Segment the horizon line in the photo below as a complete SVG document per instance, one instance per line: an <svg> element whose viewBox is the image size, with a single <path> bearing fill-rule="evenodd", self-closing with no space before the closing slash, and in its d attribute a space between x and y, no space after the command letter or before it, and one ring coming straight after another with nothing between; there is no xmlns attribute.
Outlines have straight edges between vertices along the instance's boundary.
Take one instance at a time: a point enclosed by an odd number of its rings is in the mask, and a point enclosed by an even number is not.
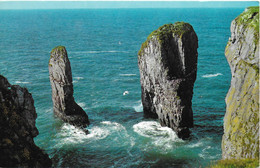
<svg viewBox="0 0 260 168"><path fill-rule="evenodd" d="M101 7L97 8L91 7L89 8L26 8L22 9L22 8L15 9L9 8L11 9L5 8L7 9L1 9L0 7L0 10L71 10L76 9L74 10L91 9L203 9L201 8L208 9L221 9L219 8L226 9L235 8L239 9L246 8L248 7L113 7L115 8L109 7ZM250 7L252 6L247 6Z"/></svg>
<svg viewBox="0 0 260 168"><path fill-rule="evenodd" d="M136 9L143 8L174 8L172 9L180 8L245 8L249 6L259 6L259 2L251 0L249 1L220 1L222 0L216 1L210 1L202 0L198 1L194 0L184 1L176 1L162 0L164 1L147 0L139 1L135 0L131 1L127 0L121 1L116 0L112 1L108 0L102 1L87 0L89 1L82 0L78 1L72 1L64 0L66 1L58 0L50 1L38 0L34 1L26 0L21 1L7 0L0 0L0 10L17 9L127 9L127 8L131 9L138 8Z"/></svg>

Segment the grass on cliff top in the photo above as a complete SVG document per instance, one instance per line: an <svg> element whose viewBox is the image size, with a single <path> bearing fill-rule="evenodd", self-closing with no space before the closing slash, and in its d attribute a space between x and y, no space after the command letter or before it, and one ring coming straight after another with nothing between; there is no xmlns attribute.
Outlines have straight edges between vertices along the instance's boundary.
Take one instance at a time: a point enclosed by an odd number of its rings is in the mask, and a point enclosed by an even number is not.
<svg viewBox="0 0 260 168"><path fill-rule="evenodd" d="M54 48L53 48L50 53L51 53L50 58L52 58L52 53L56 51L56 53L57 51L59 55L60 54L63 55L62 54L67 52L65 47L63 46L58 46ZM64 56L62 56L62 57L63 57Z"/></svg>
<svg viewBox="0 0 260 168"><path fill-rule="evenodd" d="M53 51L57 51L61 52L65 50L66 50L64 46L58 46L54 48L51 50L51 53L55 52Z"/></svg>
<svg viewBox="0 0 260 168"><path fill-rule="evenodd" d="M253 7L249 7L235 19L238 25L245 25L247 27L252 27L255 31L255 32L254 36L256 37L256 41L255 41L257 45L259 38L259 6L251 6Z"/></svg>
<svg viewBox="0 0 260 168"><path fill-rule="evenodd" d="M257 168L259 165L259 160L258 158L256 159L236 159L224 160L220 160L215 164L213 164L209 167L212 168Z"/></svg>
<svg viewBox="0 0 260 168"><path fill-rule="evenodd" d="M183 34L187 33L188 32L194 31L192 26L188 23L182 22L177 22L173 24L172 23L168 24L166 24L158 28L158 29L154 31L148 36L146 41L142 44L141 48L138 53L138 55L141 55L143 51L143 49L147 47L148 43L149 39L150 41L152 37L156 37L160 44L164 44L165 41L171 37L169 36L176 36L180 38L182 38Z"/></svg>

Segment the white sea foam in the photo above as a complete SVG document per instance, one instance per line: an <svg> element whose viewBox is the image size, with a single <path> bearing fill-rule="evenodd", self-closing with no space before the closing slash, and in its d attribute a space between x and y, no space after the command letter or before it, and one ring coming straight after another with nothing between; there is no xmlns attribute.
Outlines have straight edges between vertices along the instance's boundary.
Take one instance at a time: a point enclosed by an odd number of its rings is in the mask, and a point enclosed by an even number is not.
<svg viewBox="0 0 260 168"><path fill-rule="evenodd" d="M88 134L86 134L83 130L69 124L64 124L61 129L57 136L60 138L59 142L57 145L58 147L69 144L76 144L86 142L86 143L89 142L106 138L109 134L109 131L100 127L95 126L89 129L90 133Z"/></svg>
<svg viewBox="0 0 260 168"><path fill-rule="evenodd" d="M219 73L215 73L217 74L206 74L201 77L206 78L216 77L224 74Z"/></svg>
<svg viewBox="0 0 260 168"><path fill-rule="evenodd" d="M158 122L154 121L143 121L139 123L134 125L133 128L135 132L144 137L150 138L151 139L151 145L158 147L158 148L162 153L166 153L174 148L174 143L177 142L183 142L183 140L179 139L174 131L170 128L166 127L162 127ZM148 145L149 147L150 145L150 144Z"/></svg>
<svg viewBox="0 0 260 168"><path fill-rule="evenodd" d="M101 124L103 124L108 130L109 128L109 134L111 134L116 133L117 135L116 136L121 138L114 138L115 145L117 146L117 147L121 145L124 146L128 146L128 151L130 154L130 151L135 144L135 139L129 135L125 127L122 125L116 122L106 121L102 121ZM121 140L124 139L123 141ZM118 144L117 142L118 140Z"/></svg>
<svg viewBox="0 0 260 168"><path fill-rule="evenodd" d="M114 133L122 134L126 136L129 136L124 126L118 123L109 121L102 121L101 123L96 126L91 127L87 128L89 130L89 134L86 134L82 129L76 128L76 127L66 123L62 126L60 131L57 135L60 139L58 144L56 145L59 147L68 144L88 143L99 140L107 138L110 135Z"/></svg>
<svg viewBox="0 0 260 168"><path fill-rule="evenodd" d="M136 74L119 74L119 76L136 76Z"/></svg>
<svg viewBox="0 0 260 168"><path fill-rule="evenodd" d="M106 121L102 121L101 124L102 124L110 130L110 132L121 130L122 130L126 131L125 127L122 125L116 122Z"/></svg>
<svg viewBox="0 0 260 168"><path fill-rule="evenodd" d="M187 147L192 148L200 147L203 146L203 142L199 141L199 142L187 145Z"/></svg>
<svg viewBox="0 0 260 168"><path fill-rule="evenodd" d="M19 81L15 81L16 84L27 84L31 82L25 82Z"/></svg>
<svg viewBox="0 0 260 168"><path fill-rule="evenodd" d="M139 103L139 104L135 106L133 106L134 110L137 112L143 112L143 106L140 100Z"/></svg>

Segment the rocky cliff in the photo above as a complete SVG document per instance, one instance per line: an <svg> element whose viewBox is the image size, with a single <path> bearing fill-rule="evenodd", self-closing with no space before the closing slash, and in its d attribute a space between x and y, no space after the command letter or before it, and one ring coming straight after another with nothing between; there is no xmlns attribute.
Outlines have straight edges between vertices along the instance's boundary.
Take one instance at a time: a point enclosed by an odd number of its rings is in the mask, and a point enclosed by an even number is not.
<svg viewBox="0 0 260 168"><path fill-rule="evenodd" d="M17 85L10 85L6 78L0 75L0 131L1 129L0 138L0 147L1 151L0 158L0 167L51 167L52 163L47 154L44 153L40 148L35 145L33 138L38 135L38 131L35 125L35 121L37 117L34 105L34 101L31 95L26 88L23 88Z"/></svg>
<svg viewBox="0 0 260 168"><path fill-rule="evenodd" d="M193 126L192 98L193 92L193 86L196 79L197 67L197 58L198 38L191 25L183 22L177 22L174 24L167 24L160 27L159 29L152 32L142 46L138 54L138 62L140 73L140 77L142 96L143 111L145 116L154 118L158 118L162 126L167 126L173 129L180 138L187 138L190 132L189 128Z"/></svg>
<svg viewBox="0 0 260 168"><path fill-rule="evenodd" d="M222 155L223 159L229 159L236 158L234 159L247 158L257 158L259 155L259 7L249 7L231 23L231 36L226 47L225 54L231 69L232 76L230 88L226 97L226 112L224 120L224 133L222 141Z"/></svg>
<svg viewBox="0 0 260 168"><path fill-rule="evenodd" d="M53 109L55 114L64 121L69 123L78 127L85 127L90 124L89 123L88 117L86 113L84 111L75 101L73 95L72 73L71 70L70 62L68 58L66 49L62 46L58 46L51 51L51 54L49 62L49 74L52 91L52 93Z"/></svg>

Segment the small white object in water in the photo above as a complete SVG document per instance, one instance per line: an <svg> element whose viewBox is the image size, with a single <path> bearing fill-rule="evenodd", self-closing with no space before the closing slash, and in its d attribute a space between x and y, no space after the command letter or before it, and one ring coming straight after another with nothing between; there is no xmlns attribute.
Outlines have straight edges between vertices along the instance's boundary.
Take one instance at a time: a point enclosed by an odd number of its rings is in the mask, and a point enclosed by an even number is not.
<svg viewBox="0 0 260 168"><path fill-rule="evenodd" d="M121 45L121 44L120 40L118 44Z"/></svg>
<svg viewBox="0 0 260 168"><path fill-rule="evenodd" d="M125 95L129 94L129 91L126 91L122 94Z"/></svg>

